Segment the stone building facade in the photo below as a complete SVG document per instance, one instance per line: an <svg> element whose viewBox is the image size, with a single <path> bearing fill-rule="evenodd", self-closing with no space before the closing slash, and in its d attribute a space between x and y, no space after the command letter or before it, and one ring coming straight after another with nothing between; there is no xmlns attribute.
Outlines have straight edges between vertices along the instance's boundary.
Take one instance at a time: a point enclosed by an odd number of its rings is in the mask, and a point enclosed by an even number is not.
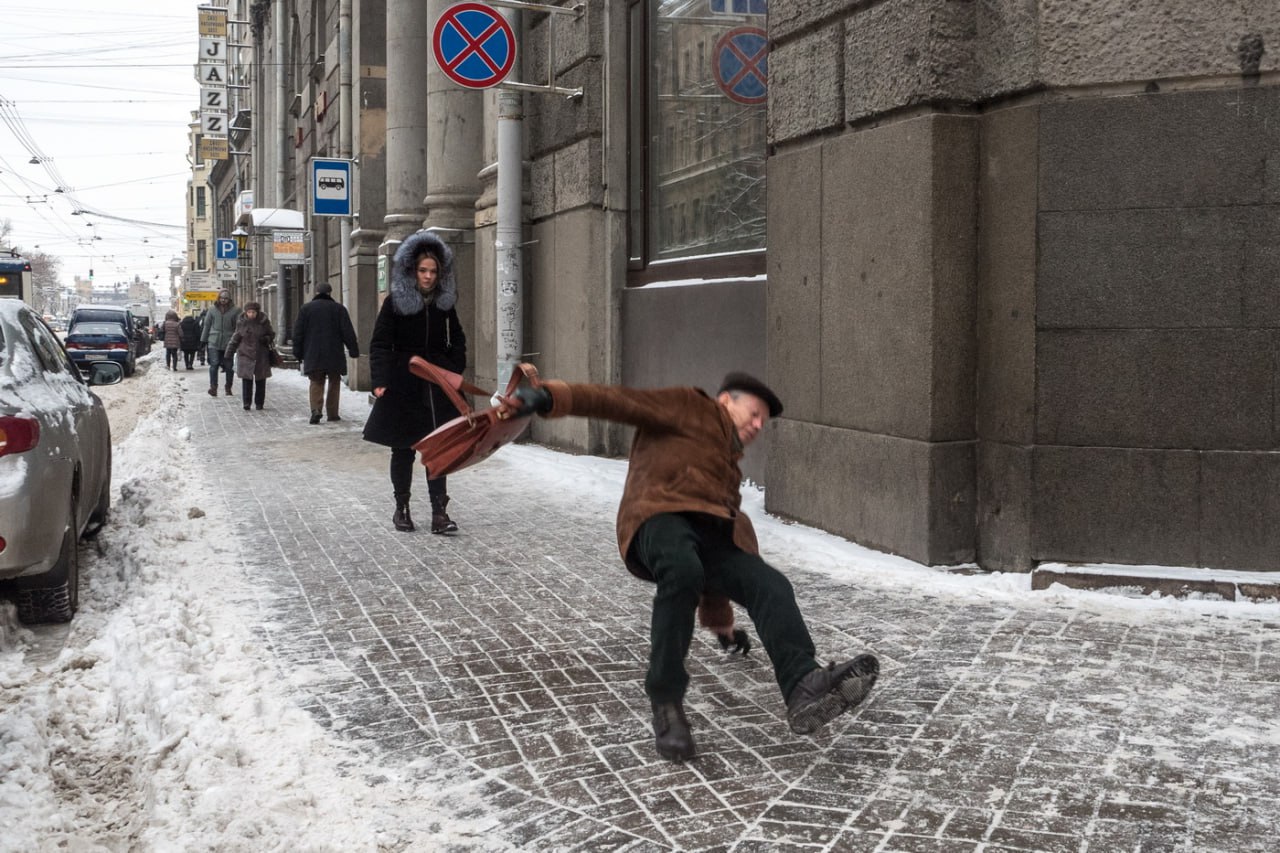
<svg viewBox="0 0 1280 853"><path fill-rule="evenodd" d="M1280 5L1254 0L1226 5L1178 0L584 0L575 15L510 12L520 45L515 79L581 90L581 97L524 93L524 348L543 374L567 380L712 387L729 368L763 374L788 405L748 464L748 475L767 484L768 510L919 561L1024 571L1041 561L1108 561L1280 570L1280 61ZM306 161L316 155L358 159L356 221L311 220L308 264L281 276L260 267L250 286L275 290L279 312L290 315L320 279L333 282L366 341L382 294L378 265L412 229L434 227L456 247L473 380L497 387L495 235L496 92L467 90L449 81L431 57L431 28L450 4L442 0L232 0L252 22L252 186L258 206L306 209ZM534 439L577 452L624 454L629 435L617 426L571 419L534 424ZM357 363L351 384L367 387L367 372Z"/></svg>

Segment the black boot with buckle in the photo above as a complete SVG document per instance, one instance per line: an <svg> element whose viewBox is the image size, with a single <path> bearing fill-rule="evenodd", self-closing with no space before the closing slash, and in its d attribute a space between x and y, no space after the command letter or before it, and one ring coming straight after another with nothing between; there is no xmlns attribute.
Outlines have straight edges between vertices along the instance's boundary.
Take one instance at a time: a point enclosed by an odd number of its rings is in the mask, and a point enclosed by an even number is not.
<svg viewBox="0 0 1280 853"><path fill-rule="evenodd" d="M456 532L458 528L457 524L447 515L446 508L450 498L446 495L441 496L431 496L432 516L431 533L436 534L443 534Z"/></svg>
<svg viewBox="0 0 1280 853"><path fill-rule="evenodd" d="M397 531L406 532L413 532L416 528L410 516L409 500L410 496L408 493L395 493L396 508L393 518L393 525Z"/></svg>

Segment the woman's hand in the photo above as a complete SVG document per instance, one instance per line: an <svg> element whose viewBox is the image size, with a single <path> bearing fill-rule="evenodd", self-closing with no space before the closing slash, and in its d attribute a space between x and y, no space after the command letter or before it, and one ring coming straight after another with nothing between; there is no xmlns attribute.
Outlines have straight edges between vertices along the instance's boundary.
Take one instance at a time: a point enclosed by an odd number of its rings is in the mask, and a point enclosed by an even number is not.
<svg viewBox="0 0 1280 853"><path fill-rule="evenodd" d="M373 393L376 398L381 398L384 394L387 388L383 387L377 387L373 389Z"/></svg>

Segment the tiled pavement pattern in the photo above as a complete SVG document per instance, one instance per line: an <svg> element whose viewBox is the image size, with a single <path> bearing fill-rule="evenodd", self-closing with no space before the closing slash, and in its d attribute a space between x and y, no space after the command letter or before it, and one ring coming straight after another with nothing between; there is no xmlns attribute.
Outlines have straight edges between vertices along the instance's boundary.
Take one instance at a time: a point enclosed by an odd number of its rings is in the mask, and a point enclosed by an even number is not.
<svg viewBox="0 0 1280 853"><path fill-rule="evenodd" d="M840 659L870 649L882 660L882 680L865 706L814 738L792 736L765 657L727 658L700 632L689 661L693 681L687 704L701 756L685 766L656 759L642 686L651 587L628 576L613 550L613 502L581 505L528 475L510 450L451 480L452 512L462 531L452 538L392 531L386 450L360 441L358 421L309 426L303 386L277 381L269 389L266 412L242 412L238 399L192 394L192 436L211 456L242 457L264 475L250 479L234 464L221 473L213 499L227 502L270 617L261 629L283 664L322 673L302 701L321 721L346 737L375 740L388 763L430 758L463 778L479 779L507 839L523 849L590 851L1265 851L1280 846L1280 646L1276 625L1180 615L1143 620L1119 610L1055 607L1030 596L1020 604L874 590L789 568L778 554L765 554L790 574L821 654ZM421 474L413 502L420 525L430 518ZM350 392L343 407L363 411Z"/></svg>

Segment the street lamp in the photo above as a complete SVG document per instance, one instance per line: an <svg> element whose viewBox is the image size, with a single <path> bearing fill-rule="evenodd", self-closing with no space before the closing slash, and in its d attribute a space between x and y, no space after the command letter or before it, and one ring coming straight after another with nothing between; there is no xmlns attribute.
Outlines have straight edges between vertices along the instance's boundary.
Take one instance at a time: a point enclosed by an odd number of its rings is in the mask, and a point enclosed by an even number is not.
<svg viewBox="0 0 1280 853"><path fill-rule="evenodd" d="M242 253L246 250L248 241L249 234L242 226L238 226L231 232L236 241L238 252Z"/></svg>

